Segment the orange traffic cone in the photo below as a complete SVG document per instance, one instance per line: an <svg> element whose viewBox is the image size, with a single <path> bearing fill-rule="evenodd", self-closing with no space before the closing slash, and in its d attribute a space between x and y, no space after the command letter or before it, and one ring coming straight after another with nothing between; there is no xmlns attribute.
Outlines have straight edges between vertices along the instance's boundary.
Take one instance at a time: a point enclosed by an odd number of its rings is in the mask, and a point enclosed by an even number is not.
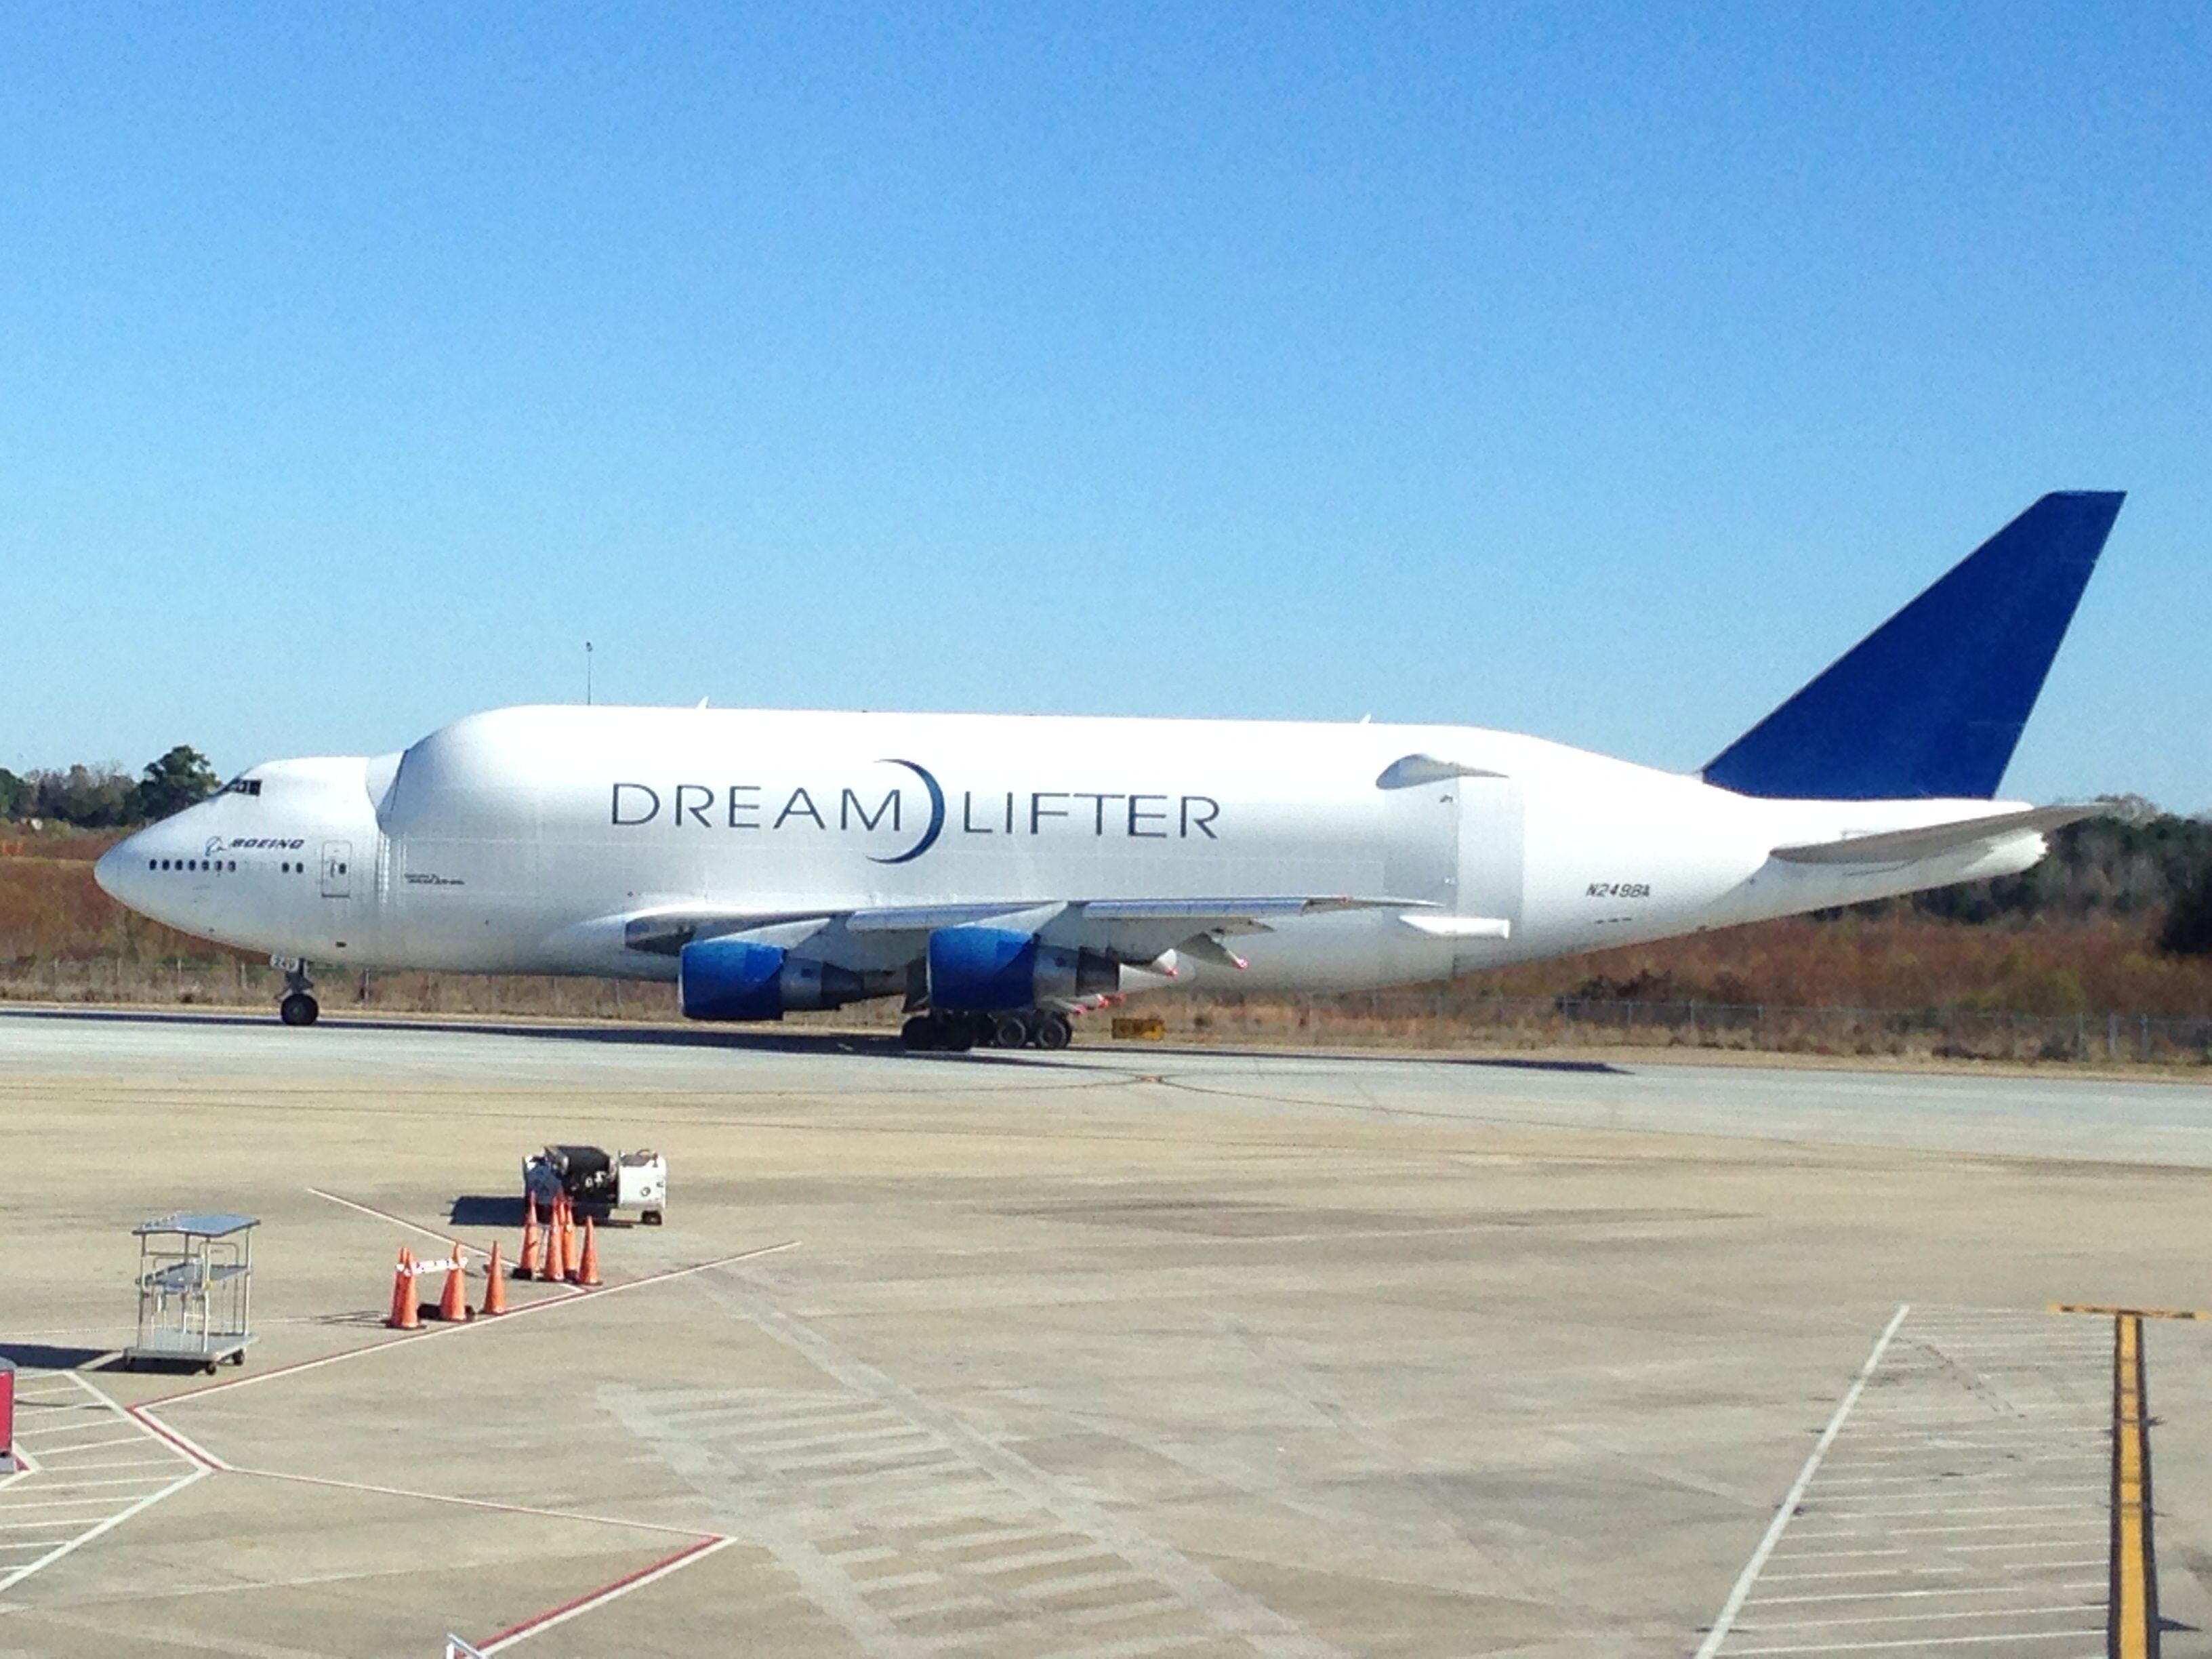
<svg viewBox="0 0 2212 1659"><path fill-rule="evenodd" d="M471 1316L465 1301L465 1252L456 1242L451 1246L453 1264L447 1270L438 1310L438 1318L447 1322L465 1322Z"/></svg>
<svg viewBox="0 0 2212 1659"><path fill-rule="evenodd" d="M576 1282L584 1287L596 1287L601 1284L595 1226L592 1218L587 1216L584 1226L582 1254Z"/></svg>
<svg viewBox="0 0 2212 1659"><path fill-rule="evenodd" d="M401 1251L401 1261L395 1285L395 1304L392 1328L403 1330L414 1330L419 1328L420 1322L415 1287L415 1260L412 1252L403 1248Z"/></svg>
<svg viewBox="0 0 2212 1659"><path fill-rule="evenodd" d="M562 1210L561 1223L563 1237L564 1277L571 1282L575 1281L580 1267L580 1242L573 1204L564 1194Z"/></svg>
<svg viewBox="0 0 2212 1659"><path fill-rule="evenodd" d="M535 1272L542 1248L542 1243L538 1224L535 1199L526 1197L526 1218L522 1238L521 1251L515 1272L518 1278L527 1279Z"/></svg>
<svg viewBox="0 0 2212 1659"><path fill-rule="evenodd" d="M504 1270L499 1245L495 1240L492 1247L489 1267L488 1287L481 1313L485 1316L497 1316L507 1312Z"/></svg>
<svg viewBox="0 0 2212 1659"><path fill-rule="evenodd" d="M567 1266L564 1259L562 1232L560 1224L556 1202L554 1215L544 1231L544 1261L540 1275L544 1281L557 1283L567 1277Z"/></svg>
<svg viewBox="0 0 2212 1659"><path fill-rule="evenodd" d="M398 1254L386 1322L390 1328L407 1328L402 1310L411 1305L412 1291L411 1279L407 1272L407 1253L403 1246Z"/></svg>

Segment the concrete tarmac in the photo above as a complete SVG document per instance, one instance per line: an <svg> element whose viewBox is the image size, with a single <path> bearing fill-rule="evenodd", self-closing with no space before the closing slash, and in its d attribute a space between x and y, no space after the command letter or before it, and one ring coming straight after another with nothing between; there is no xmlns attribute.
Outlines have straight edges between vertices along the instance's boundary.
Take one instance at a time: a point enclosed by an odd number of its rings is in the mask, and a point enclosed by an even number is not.
<svg viewBox="0 0 2212 1659"><path fill-rule="evenodd" d="M435 1024L0 1013L0 1115L9 1148L0 1347L21 1364L26 1474L0 1480L0 1655L440 1655L447 1635L517 1654L981 1656L1942 1653L2080 1656L2108 1650L2114 1321L2051 1303L2206 1308L2212 1089L2168 1083L1078 1048L1061 1054L904 1055L874 1039L585 1028L518 1033ZM396 1337L383 1328L396 1250L516 1244L519 1159L557 1139L660 1149L672 1164L667 1225L607 1229L597 1292L514 1284L507 1317ZM134 1223L183 1206L257 1214L256 1346L215 1376L119 1369L133 1315ZM2145 1322L2162 1651L2212 1654L2211 1326Z"/></svg>

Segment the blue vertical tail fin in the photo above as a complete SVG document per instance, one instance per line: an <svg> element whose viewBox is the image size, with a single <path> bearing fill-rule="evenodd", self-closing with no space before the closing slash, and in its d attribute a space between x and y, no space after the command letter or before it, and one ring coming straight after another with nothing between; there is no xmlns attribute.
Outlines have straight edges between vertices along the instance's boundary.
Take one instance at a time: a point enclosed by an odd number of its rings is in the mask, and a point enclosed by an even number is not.
<svg viewBox="0 0 2212 1659"><path fill-rule="evenodd" d="M1942 797L1986 798L1995 795L2124 499L2122 492L2059 492L2045 495L1703 768L1705 781L1743 794L1775 798L1856 799Z"/></svg>

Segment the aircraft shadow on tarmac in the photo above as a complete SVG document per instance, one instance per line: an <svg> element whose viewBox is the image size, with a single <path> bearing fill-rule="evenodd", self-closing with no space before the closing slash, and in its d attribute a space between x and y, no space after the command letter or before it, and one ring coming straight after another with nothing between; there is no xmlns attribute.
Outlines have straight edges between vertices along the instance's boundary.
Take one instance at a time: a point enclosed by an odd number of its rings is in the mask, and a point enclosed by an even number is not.
<svg viewBox="0 0 2212 1659"><path fill-rule="evenodd" d="M975 1050L908 1054L895 1034L793 1030L769 1031L653 1026L589 1025L341 1015L327 1022L341 1029L416 1033L472 1033L548 1040L646 1047L702 1048L797 1055L818 1055L831 1052L900 1056L937 1064L1006 1065L1087 1069L1079 1060L1053 1058L1035 1051ZM1422 1065L1574 1073L1626 1075L1626 1068L1603 1060L1521 1056L1449 1055L1374 1051L1291 1050L1222 1045L1113 1051L1133 1063L1169 1058L1333 1060L1357 1057L1362 1063ZM0 1011L0 1017L136 1024L183 1024L277 1030L277 1022L270 1016L238 1012L86 1008L21 1008ZM288 1041L313 1041L311 1033L288 1033Z"/></svg>

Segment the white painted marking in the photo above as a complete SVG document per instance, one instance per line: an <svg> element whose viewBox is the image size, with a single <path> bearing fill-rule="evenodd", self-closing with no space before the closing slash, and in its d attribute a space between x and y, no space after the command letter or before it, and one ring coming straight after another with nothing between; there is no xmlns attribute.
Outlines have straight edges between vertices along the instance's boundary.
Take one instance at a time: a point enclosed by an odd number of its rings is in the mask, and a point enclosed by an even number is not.
<svg viewBox="0 0 2212 1659"><path fill-rule="evenodd" d="M1712 1659L1724 1641L1753 1585L1774 1550L1825 1456L1842 1429L1910 1310L1910 1304L1900 1304L1873 1346L1743 1569L1695 1655L1695 1659Z"/></svg>
<svg viewBox="0 0 2212 1659"><path fill-rule="evenodd" d="M1755 1628L1761 1632L1797 1629L1820 1629L1863 1626L1939 1622L1954 1620L2017 1618L2079 1612L2105 1612L2105 1603L2100 1601L2013 1608L1937 1609L1923 1613L1866 1615L1767 1623L1745 1628Z"/></svg>
<svg viewBox="0 0 2212 1659"><path fill-rule="evenodd" d="M100 1449L121 1444L133 1443L144 1438L143 1435L133 1434L103 1440L79 1443L58 1446L38 1448L39 1455L48 1459L78 1451Z"/></svg>
<svg viewBox="0 0 2212 1659"><path fill-rule="evenodd" d="M1822 1519L1836 1521L1903 1518L1936 1514L1947 1516L2025 1513L2055 1510L2078 1511L2082 1505L2070 1502L1991 1505L1955 1506L1942 1504L1898 1509L1854 1510L1850 1511L1822 1510L1816 1512ZM2108 1483L2093 1486L2034 1486L2033 1491L2057 1492L2104 1492L2109 1490Z"/></svg>
<svg viewBox="0 0 2212 1659"><path fill-rule="evenodd" d="M1975 1646L2032 1641L2068 1639L2076 1637L2101 1637L2106 1633L2100 1626L2089 1628L2074 1628L2019 1633L1970 1636L1948 1635L1936 1638L1739 1648L1735 1650L1738 1656L1779 1655Z"/></svg>
<svg viewBox="0 0 2212 1659"><path fill-rule="evenodd" d="M149 1508L206 1476L209 1471L197 1467L173 1481L61 1544L42 1557L0 1577L0 1594L4 1592Z"/></svg>
<svg viewBox="0 0 2212 1659"><path fill-rule="evenodd" d="M2015 1594L2017 1587L2010 1584L1978 1586L1835 1592L1803 1595L1753 1597L1747 1605L1752 1607L1871 1600L1880 1601ZM2105 1588L2104 1580L2087 1580L2064 1583L2055 1588L2069 1591Z"/></svg>

